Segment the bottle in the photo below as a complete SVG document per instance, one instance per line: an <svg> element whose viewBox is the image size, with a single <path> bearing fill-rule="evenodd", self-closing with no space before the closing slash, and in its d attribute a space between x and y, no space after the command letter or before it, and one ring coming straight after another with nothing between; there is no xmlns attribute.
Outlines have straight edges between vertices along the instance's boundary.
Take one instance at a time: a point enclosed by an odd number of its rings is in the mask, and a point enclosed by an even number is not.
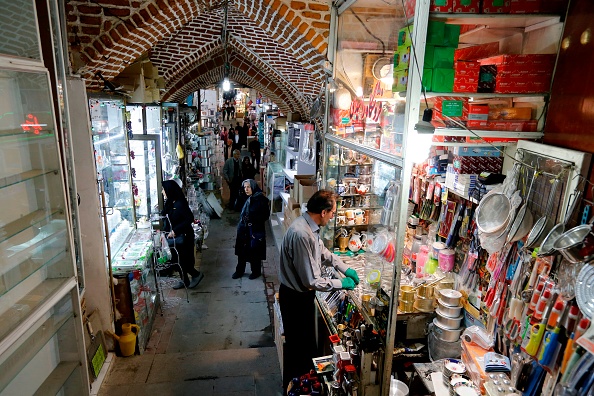
<svg viewBox="0 0 594 396"><path fill-rule="evenodd" d="M547 324L547 330L551 330L555 328L557 325L562 311L564 307L564 305L563 301L557 301L554 306L549 316Z"/></svg>
<svg viewBox="0 0 594 396"><path fill-rule="evenodd" d="M530 311L534 311L542 293L543 287L544 289L544 284L540 282L537 286L536 290L533 291L533 294L528 307Z"/></svg>
<svg viewBox="0 0 594 396"><path fill-rule="evenodd" d="M590 326L590 320L586 318L582 318L579 323L575 331L574 340L574 342L577 342L578 340Z"/></svg>
<svg viewBox="0 0 594 396"><path fill-rule="evenodd" d="M565 327L566 329L567 334L572 334L575 330L575 328L577 321L579 313L579 309L577 305L572 305L570 308Z"/></svg>
<svg viewBox="0 0 594 396"><path fill-rule="evenodd" d="M417 255L416 270L416 276L418 277L422 277L424 273L424 268L429 256L429 247L426 245L421 245L419 249L419 251Z"/></svg>
<svg viewBox="0 0 594 396"><path fill-rule="evenodd" d="M551 296L551 292L549 290L545 290L540 297L536 306L533 316L535 320L541 320L543 316L543 314Z"/></svg>

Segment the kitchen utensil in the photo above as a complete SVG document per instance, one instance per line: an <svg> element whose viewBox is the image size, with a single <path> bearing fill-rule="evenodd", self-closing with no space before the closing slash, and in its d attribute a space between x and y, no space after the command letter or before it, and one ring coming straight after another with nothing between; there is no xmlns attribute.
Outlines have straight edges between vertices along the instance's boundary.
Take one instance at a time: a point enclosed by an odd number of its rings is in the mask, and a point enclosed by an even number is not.
<svg viewBox="0 0 594 396"><path fill-rule="evenodd" d="M438 303L437 307L443 315L448 317L455 318L459 317L461 312L462 307L461 305L459 306L453 307L446 304L440 299L438 299L437 302Z"/></svg>
<svg viewBox="0 0 594 396"><path fill-rule="evenodd" d="M209 158L199 158L199 162L201 167L211 166L211 159Z"/></svg>
<svg viewBox="0 0 594 396"><path fill-rule="evenodd" d="M424 284L419 286L418 287L416 291L417 293L417 297L428 298L433 299L434 297L434 293L435 289L433 285Z"/></svg>
<svg viewBox="0 0 594 396"><path fill-rule="evenodd" d="M437 324L444 328L452 330L455 330L460 329L460 324L463 318L463 315L453 318L446 316L441 312L437 308L436 312L437 314L436 318Z"/></svg>
<svg viewBox="0 0 594 396"><path fill-rule="evenodd" d="M539 173L535 170L529 189L524 198L524 202L522 206L518 211L507 236L506 242L508 243L517 241L521 239L528 234L533 225L533 216L531 212L528 208L528 203L530 199L532 188L537 177Z"/></svg>
<svg viewBox="0 0 594 396"><path fill-rule="evenodd" d="M476 224L480 231L484 233L495 233L505 228L510 221L511 203L508 197L502 193L491 193L483 198L478 205L476 212Z"/></svg>
<svg viewBox="0 0 594 396"><path fill-rule="evenodd" d="M206 167L201 167L201 170L203 174L208 174L212 173L212 166L204 166Z"/></svg>
<svg viewBox="0 0 594 396"><path fill-rule="evenodd" d="M433 312L434 308L434 299L432 298L428 298L422 297L417 295L417 297L414 303L413 307L417 310L421 312Z"/></svg>
<svg viewBox="0 0 594 396"><path fill-rule="evenodd" d="M410 302L414 302L415 298L415 292L413 287L409 285L401 285L400 288L400 295L399 299L402 301Z"/></svg>
<svg viewBox="0 0 594 396"><path fill-rule="evenodd" d="M589 318L593 316L594 312L594 266L588 264L584 264L578 275L575 287L575 295L578 306L585 317Z"/></svg>
<svg viewBox="0 0 594 396"><path fill-rule="evenodd" d="M434 326L433 331L437 338L443 341L450 342L455 342L459 340L462 330L461 328L455 329L451 329L442 325L437 318L434 318L433 321Z"/></svg>
<svg viewBox="0 0 594 396"><path fill-rule="evenodd" d="M541 257L552 255L555 251L554 244L557 239L564 233L567 223L573 216L575 210L577 206L577 202L581 195L581 191L574 191L573 198L568 207L568 209L565 214L563 222L558 224L554 226L544 239L538 252L538 256Z"/></svg>
<svg viewBox="0 0 594 396"><path fill-rule="evenodd" d="M524 247L532 248L540 245L545 237L553 226L550 214L551 214L552 210L553 202L556 195L557 187L560 181L557 177L553 182L553 183L546 207L544 213L542 217L538 219L530 231Z"/></svg>
<svg viewBox="0 0 594 396"><path fill-rule="evenodd" d="M558 251L568 260L573 263L582 262L584 257L579 254L584 240L588 235L592 229L592 225L580 225L569 230L562 234L554 243L554 249Z"/></svg>
<svg viewBox="0 0 594 396"><path fill-rule="evenodd" d="M458 291L451 289L442 289L440 290L439 291L439 298L442 300L443 304L454 307L456 307L460 305L460 300L462 296L462 294Z"/></svg>

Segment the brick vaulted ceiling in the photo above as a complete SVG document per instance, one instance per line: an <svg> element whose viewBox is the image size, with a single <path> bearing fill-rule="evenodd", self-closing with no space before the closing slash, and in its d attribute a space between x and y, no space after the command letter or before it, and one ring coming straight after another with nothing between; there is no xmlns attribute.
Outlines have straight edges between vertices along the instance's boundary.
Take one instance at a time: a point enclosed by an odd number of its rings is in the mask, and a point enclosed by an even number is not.
<svg viewBox="0 0 594 396"><path fill-rule="evenodd" d="M256 89L273 100L285 112L296 112L307 114L312 101L320 91L324 80L323 64L326 57L330 15L328 0L297 1L285 0L228 0L227 47L225 54L222 36L224 21L224 1L206 0L94 0L84 1L72 0L67 3L68 32L74 70L86 78L89 89L101 89L102 83L94 76L98 71L108 80L112 80L128 66L147 54L166 82L166 88L162 96L163 101L181 102L191 92L212 87L220 83L224 77L226 57L230 65L230 80Z"/></svg>

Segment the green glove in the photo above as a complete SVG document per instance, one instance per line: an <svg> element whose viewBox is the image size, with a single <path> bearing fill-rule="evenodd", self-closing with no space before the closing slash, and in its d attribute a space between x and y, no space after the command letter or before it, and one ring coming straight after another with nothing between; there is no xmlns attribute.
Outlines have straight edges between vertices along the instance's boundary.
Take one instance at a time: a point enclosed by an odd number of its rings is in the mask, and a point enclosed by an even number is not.
<svg viewBox="0 0 594 396"><path fill-rule="evenodd" d="M355 287L355 283L352 278L347 277L342 279L341 278L342 288L348 290L353 290Z"/></svg>
<svg viewBox="0 0 594 396"><path fill-rule="evenodd" d="M356 271L351 268L348 268L345 273L346 276L354 281L356 285L358 285L360 281Z"/></svg>

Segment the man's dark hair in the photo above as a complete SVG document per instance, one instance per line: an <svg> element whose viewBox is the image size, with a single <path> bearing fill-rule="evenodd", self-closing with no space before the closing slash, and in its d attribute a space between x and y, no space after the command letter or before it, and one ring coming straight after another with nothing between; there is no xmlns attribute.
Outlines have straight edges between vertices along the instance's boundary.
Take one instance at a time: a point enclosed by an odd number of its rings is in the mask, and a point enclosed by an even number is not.
<svg viewBox="0 0 594 396"><path fill-rule="evenodd" d="M312 195L307 204L307 211L312 213L319 214L324 210L331 210L336 200L337 194L330 190L319 190Z"/></svg>

